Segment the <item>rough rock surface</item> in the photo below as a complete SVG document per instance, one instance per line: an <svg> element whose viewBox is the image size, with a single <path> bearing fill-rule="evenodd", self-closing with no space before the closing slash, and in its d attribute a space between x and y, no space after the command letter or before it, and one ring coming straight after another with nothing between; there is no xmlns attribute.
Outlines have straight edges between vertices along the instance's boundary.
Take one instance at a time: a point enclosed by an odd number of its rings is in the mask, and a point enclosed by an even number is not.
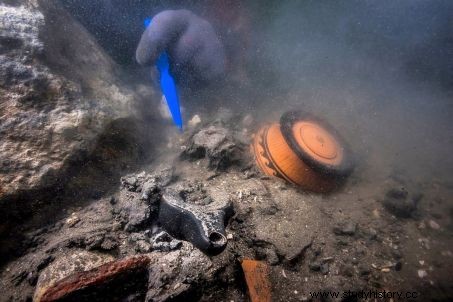
<svg viewBox="0 0 453 302"><path fill-rule="evenodd" d="M212 125L208 127L201 129L196 133L193 136L190 140L188 148L183 152L183 156L195 160L200 159L204 159L208 168L216 170L224 170L233 164L238 162L240 159L240 145L234 139L230 130L221 126Z"/></svg>
<svg viewBox="0 0 453 302"><path fill-rule="evenodd" d="M57 1L30 1L21 1L21 6L0 5L0 206L9 203L26 193L48 188L63 183L71 166L86 159L100 145L102 139L108 140L109 132L124 130L127 126L113 127L113 125L133 125L140 117L137 108L141 100L120 79L121 72L113 62L100 48L86 30L58 5ZM105 157L116 155L114 150L103 150Z"/></svg>
<svg viewBox="0 0 453 302"><path fill-rule="evenodd" d="M133 232L145 227L146 223L150 223L151 215L157 211L157 204L160 198L160 192L162 188L170 183L173 177L173 167L168 165L162 165L156 169L154 173L148 174L143 172L138 174L133 174L123 177L121 180L123 190L121 190L118 197L118 201L115 205L115 213L123 224L126 231Z"/></svg>

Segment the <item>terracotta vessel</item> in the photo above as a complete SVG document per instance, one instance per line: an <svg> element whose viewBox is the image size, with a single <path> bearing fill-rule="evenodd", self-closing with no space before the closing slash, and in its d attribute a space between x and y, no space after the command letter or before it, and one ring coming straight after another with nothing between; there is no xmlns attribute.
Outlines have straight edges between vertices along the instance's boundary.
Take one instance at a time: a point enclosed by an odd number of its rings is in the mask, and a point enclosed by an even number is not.
<svg viewBox="0 0 453 302"><path fill-rule="evenodd" d="M293 111L283 114L279 123L272 123L261 128L255 135L251 148L258 166L265 174L282 178L306 190L317 192L328 192L334 189L351 173L353 166L350 152L345 142L332 126L317 118L301 111Z"/></svg>

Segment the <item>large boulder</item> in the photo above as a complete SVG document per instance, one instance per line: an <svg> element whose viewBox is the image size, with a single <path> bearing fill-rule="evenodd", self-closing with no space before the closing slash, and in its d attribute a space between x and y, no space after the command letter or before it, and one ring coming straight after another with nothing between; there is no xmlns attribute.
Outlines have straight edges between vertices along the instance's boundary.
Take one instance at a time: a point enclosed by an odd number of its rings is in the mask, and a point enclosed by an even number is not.
<svg viewBox="0 0 453 302"><path fill-rule="evenodd" d="M9 217L13 213L30 211L31 201L39 199L37 195L50 192L58 183L60 187L74 177L78 169L95 155L98 162L114 158L117 163L122 157L137 157L146 139L145 121L153 114L143 109L152 107L145 106L143 94L137 94L134 88L124 82L121 70L98 45L91 35L61 7L57 0L14 0L0 2L0 218ZM156 96L150 88L147 92L150 99ZM0 224L0 235L6 228ZM118 150L125 151L119 155Z"/></svg>

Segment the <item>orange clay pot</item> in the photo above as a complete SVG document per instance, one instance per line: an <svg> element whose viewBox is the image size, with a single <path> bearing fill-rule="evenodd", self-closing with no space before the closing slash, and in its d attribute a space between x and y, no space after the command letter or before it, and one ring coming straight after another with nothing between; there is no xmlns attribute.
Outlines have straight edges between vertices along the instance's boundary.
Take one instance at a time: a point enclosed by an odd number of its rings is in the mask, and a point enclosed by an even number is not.
<svg viewBox="0 0 453 302"><path fill-rule="evenodd" d="M336 188L341 181L351 172L353 167L350 153L344 141L332 127L323 121L300 111L284 113L279 122L264 126L255 135L251 148L258 166L265 174L282 178L307 190L318 192L329 192Z"/></svg>

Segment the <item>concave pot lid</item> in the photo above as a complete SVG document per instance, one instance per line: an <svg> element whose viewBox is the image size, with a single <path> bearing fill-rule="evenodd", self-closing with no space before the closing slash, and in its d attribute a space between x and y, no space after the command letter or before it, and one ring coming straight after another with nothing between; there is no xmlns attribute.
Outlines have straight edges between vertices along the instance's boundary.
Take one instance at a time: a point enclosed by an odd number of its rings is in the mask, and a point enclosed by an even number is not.
<svg viewBox="0 0 453 302"><path fill-rule="evenodd" d="M280 120L282 134L286 141L299 158L314 170L319 173L330 176L345 176L350 174L353 168L353 162L351 153L346 143L333 127L324 121L309 114L302 111L291 111L283 114Z"/></svg>

